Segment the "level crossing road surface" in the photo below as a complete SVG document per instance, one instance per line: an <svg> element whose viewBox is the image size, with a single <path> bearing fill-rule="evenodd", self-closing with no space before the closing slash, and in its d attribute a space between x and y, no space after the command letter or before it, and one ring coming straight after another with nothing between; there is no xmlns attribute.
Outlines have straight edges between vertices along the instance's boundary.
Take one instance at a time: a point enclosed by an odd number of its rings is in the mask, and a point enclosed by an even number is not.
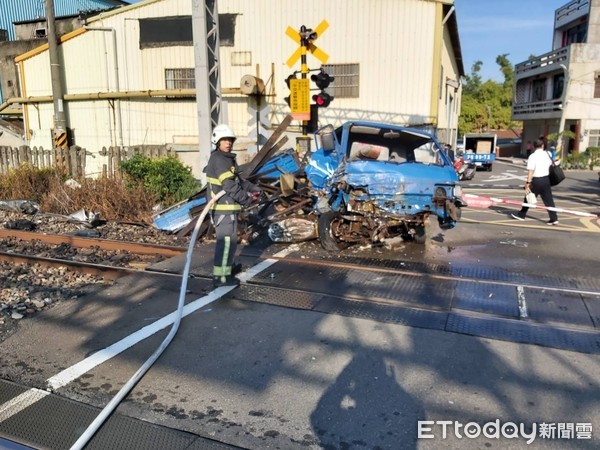
<svg viewBox="0 0 600 450"><path fill-rule="evenodd" d="M523 186L527 176L526 160L518 158L514 159L498 161L494 164L492 173L478 171L473 180L461 182L465 193L480 197L466 199L470 207L463 209L462 220L469 222L482 222L510 227L545 228L549 213L543 208L543 201L538 196L538 208L530 208L527 222L517 222L509 215L521 209L519 205L524 199ZM558 208L559 222L557 228L563 231L577 231L595 233L600 232L600 184L598 173L590 170L574 170L566 172L567 180L552 189L556 208ZM493 205L486 204L486 200L492 198L501 199L511 203L497 203ZM583 213L579 215L560 211L562 210Z"/></svg>
<svg viewBox="0 0 600 450"><path fill-rule="evenodd" d="M241 249L246 281L240 288L212 290L210 279L212 244L204 244L195 251L186 296L186 314L174 341L93 439L87 448L252 448L310 449L323 448L512 448L598 448L600 444L600 332L600 283L597 266L600 243L596 230L560 217L561 227L546 227L538 210L524 223L499 217L509 211L466 208L463 221L453 230L442 231L432 224L425 247L406 242L395 248L352 248L330 255L313 242L296 245L274 245L263 240ZM184 257L179 256L156 265L151 272L124 277L111 286L76 300L65 302L21 324L16 332L0 345L0 437L38 448L68 448L166 336L179 294ZM454 425L475 422L481 426L494 421L523 424L527 433L538 432L531 446L524 437L456 437ZM598 187L561 185L555 191L570 209L597 206ZM419 439L418 421L453 421L444 440L442 425L428 425L432 439ZM574 431L549 440L540 436L542 422ZM498 192L519 196L518 188L500 186ZM486 194L486 190L465 185L466 190ZM489 176L499 176L500 163ZM478 172L474 182L487 179Z"/></svg>

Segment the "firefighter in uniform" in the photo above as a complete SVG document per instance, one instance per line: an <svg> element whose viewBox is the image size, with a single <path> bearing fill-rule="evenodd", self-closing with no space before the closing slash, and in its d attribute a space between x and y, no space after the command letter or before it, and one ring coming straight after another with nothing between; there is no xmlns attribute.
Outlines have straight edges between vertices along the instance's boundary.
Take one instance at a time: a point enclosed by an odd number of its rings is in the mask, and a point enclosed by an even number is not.
<svg viewBox="0 0 600 450"><path fill-rule="evenodd" d="M207 165L204 170L207 182L207 202L222 189L226 193L211 207L211 216L216 233L216 242L213 271L213 281L214 287L239 285L239 281L234 275L241 270L241 264L233 264L237 245L237 222L238 214L242 207L247 207L258 200L261 190L250 182L241 178L236 160L236 154L231 151L236 137L230 127L224 124L220 124L213 129L212 139L213 149Z"/></svg>

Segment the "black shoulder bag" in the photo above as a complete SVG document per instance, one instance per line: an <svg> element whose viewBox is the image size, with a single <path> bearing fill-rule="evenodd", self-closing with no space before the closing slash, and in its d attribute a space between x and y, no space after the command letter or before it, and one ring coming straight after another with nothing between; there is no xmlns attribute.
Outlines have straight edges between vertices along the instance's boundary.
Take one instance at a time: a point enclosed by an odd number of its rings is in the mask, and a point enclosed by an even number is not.
<svg viewBox="0 0 600 450"><path fill-rule="evenodd" d="M549 152L548 155L551 160L551 164L549 168L549 179L552 186L558 185L560 183L566 178L564 172L560 166L556 165Z"/></svg>

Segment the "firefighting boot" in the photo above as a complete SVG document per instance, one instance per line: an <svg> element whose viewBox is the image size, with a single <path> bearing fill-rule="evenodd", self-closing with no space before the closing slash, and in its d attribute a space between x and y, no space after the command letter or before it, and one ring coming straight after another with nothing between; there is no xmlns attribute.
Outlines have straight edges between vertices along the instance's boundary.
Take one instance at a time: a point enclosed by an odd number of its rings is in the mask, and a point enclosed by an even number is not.
<svg viewBox="0 0 600 450"><path fill-rule="evenodd" d="M215 276L213 279L213 287L216 288L223 286L237 286L240 284L240 280L236 278L236 277L232 275L227 275L229 276Z"/></svg>

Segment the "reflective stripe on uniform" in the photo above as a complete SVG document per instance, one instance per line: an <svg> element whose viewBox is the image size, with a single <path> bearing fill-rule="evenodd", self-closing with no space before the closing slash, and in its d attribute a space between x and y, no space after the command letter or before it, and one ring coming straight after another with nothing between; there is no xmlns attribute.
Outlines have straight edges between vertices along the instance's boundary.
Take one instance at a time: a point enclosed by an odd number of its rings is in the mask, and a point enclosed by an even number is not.
<svg viewBox="0 0 600 450"><path fill-rule="evenodd" d="M241 205L237 204L216 204L210 209L218 211L240 211L241 209Z"/></svg>
<svg viewBox="0 0 600 450"><path fill-rule="evenodd" d="M226 236L224 239L224 246L221 264L221 266L213 266L213 276L227 276L231 275L232 270L232 266L228 266L227 263L229 257L230 247L230 237Z"/></svg>
<svg viewBox="0 0 600 450"><path fill-rule="evenodd" d="M214 211L226 211L235 212L241 210L241 205L238 204L216 203L209 208ZM214 197L216 194L212 188L213 184L209 182L209 186L208 191L210 198Z"/></svg>
<svg viewBox="0 0 600 450"><path fill-rule="evenodd" d="M206 177L207 182L214 185L219 186L223 185L222 184L222 183L219 179L210 177Z"/></svg>
<svg viewBox="0 0 600 450"><path fill-rule="evenodd" d="M224 172L218 176L219 184L220 186L224 180L229 178L233 178L235 174L234 171L234 167L231 167L231 169L225 172Z"/></svg>

